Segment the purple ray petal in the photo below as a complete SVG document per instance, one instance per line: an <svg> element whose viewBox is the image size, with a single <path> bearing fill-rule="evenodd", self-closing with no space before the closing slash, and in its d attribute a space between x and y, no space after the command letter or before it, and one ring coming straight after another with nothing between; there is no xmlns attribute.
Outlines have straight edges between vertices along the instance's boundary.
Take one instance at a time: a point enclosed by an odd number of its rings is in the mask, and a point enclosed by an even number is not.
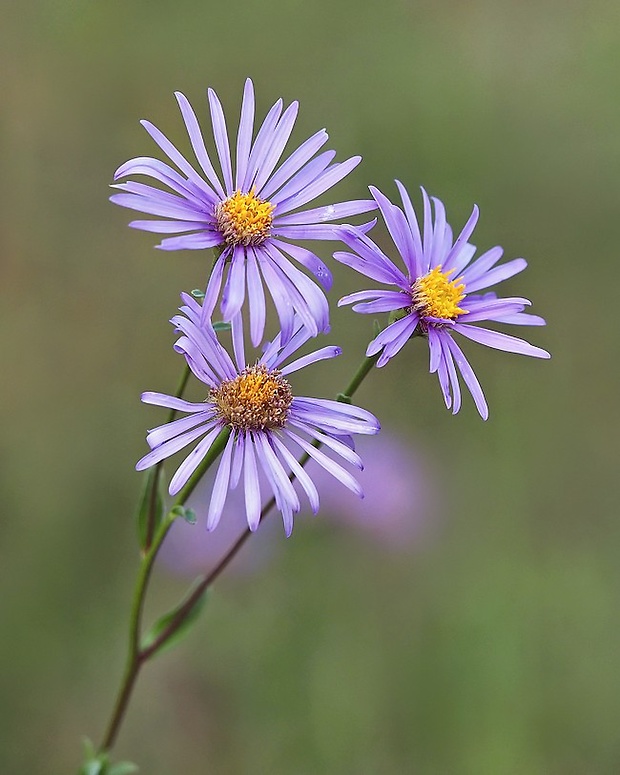
<svg viewBox="0 0 620 775"><path fill-rule="evenodd" d="M175 96L179 105L188 133L193 150L200 165L208 180L211 184L220 198L225 200L226 196L218 175L215 171L208 155L201 130L196 116L189 102L181 92L175 92Z"/></svg>
<svg viewBox="0 0 620 775"><path fill-rule="evenodd" d="M218 97L213 90L209 88L207 93L210 107L213 131L216 147L222 170L227 196L234 194L231 164L230 150L225 119L222 107Z"/></svg>
<svg viewBox="0 0 620 775"><path fill-rule="evenodd" d="M518 354L547 359L551 357L549 353L543 349L534 346L522 339L502 333L489 330L480 327L457 323L454 326L454 330L466 337L481 344L497 349Z"/></svg>

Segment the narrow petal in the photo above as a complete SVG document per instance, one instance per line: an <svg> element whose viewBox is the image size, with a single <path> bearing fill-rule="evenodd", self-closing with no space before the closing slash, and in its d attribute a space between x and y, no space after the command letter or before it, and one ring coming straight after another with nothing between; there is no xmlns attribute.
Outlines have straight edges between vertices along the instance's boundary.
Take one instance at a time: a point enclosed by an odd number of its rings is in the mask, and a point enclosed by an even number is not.
<svg viewBox="0 0 620 775"><path fill-rule="evenodd" d="M307 442L299 436L286 428L285 433L325 470L356 494L361 498L363 497L363 492L357 480L345 469L321 451Z"/></svg>
<svg viewBox="0 0 620 775"><path fill-rule="evenodd" d="M237 139L237 149L236 176L235 189L240 191L244 180L247 169L252 140L253 129L255 110L255 105L253 84L250 78L247 78L245 83L242 104L240 120Z"/></svg>
<svg viewBox="0 0 620 775"><path fill-rule="evenodd" d="M273 171L280 158L292 131L298 113L299 103L295 100L285 111L274 131L270 147L260 162L255 179L253 184L256 190L260 190L264 185Z"/></svg>
<svg viewBox="0 0 620 775"><path fill-rule="evenodd" d="M373 200L355 200L342 203L324 206L275 218L274 222L277 226L313 224L337 220L354 215L361 214L376 209L376 202Z"/></svg>
<svg viewBox="0 0 620 775"><path fill-rule="evenodd" d="M219 424L203 439L197 445L178 468L171 480L169 486L169 491L170 495L174 496L183 488L200 464L211 447L221 430Z"/></svg>
<svg viewBox="0 0 620 775"><path fill-rule="evenodd" d="M271 108L263 122L259 130L251 150L246 172L242 187L242 191L250 191L254 179L259 165L262 160L272 138L274 129L279 119L282 109L282 100L280 99Z"/></svg>
<svg viewBox="0 0 620 775"><path fill-rule="evenodd" d="M285 213L291 211L300 207L319 196L342 180L346 176L361 162L361 156L355 156L341 163L336 164L329 168L311 183L303 188L299 193L281 202L278 208L278 213Z"/></svg>
<svg viewBox="0 0 620 775"><path fill-rule="evenodd" d="M245 289L246 285L245 274L245 249L241 246L234 246L227 282L222 296L221 309L223 319L228 322L241 310L245 297Z"/></svg>
<svg viewBox="0 0 620 775"><path fill-rule="evenodd" d="M474 341L492 348L523 355L540 358L547 359L551 357L549 353L543 349L534 346L522 339L498 332L493 331L476 326L472 326L456 323L453 329L464 336Z"/></svg>
<svg viewBox="0 0 620 775"><path fill-rule="evenodd" d="M467 293L472 292L492 286L509 278L523 271L527 267L527 262L521 258L517 258L487 272L478 279L468 283L466 287Z"/></svg>
<svg viewBox="0 0 620 775"><path fill-rule="evenodd" d="M457 258L462 247L468 242L470 237L473 232L478 220L479 214L479 210L475 204L469 218L452 248L446 257L442 267L443 271L446 272L453 268L453 263Z"/></svg>
<svg viewBox="0 0 620 775"><path fill-rule="evenodd" d="M191 414L164 424L149 431L146 438L148 445L152 449L181 434L193 428L202 423L207 423L213 418L214 412L214 407L210 404L204 403L204 411Z"/></svg>
<svg viewBox="0 0 620 775"><path fill-rule="evenodd" d="M287 182L290 178L308 162L311 158L328 140L328 136L324 129L320 130L307 140L287 158L280 167L265 185L264 188L257 192L262 199L269 199L271 195Z"/></svg>
<svg viewBox="0 0 620 775"><path fill-rule="evenodd" d="M263 286L258 267L254 249L250 248L247 253L247 293L249 306L250 328L250 334L252 343L254 347L258 347L262 340L264 331L266 312L265 296Z"/></svg>
<svg viewBox="0 0 620 775"><path fill-rule="evenodd" d="M136 465L136 471L144 470L174 454L209 431L213 425L207 424L182 434L168 441L154 449L138 461Z"/></svg>
<svg viewBox="0 0 620 775"><path fill-rule="evenodd" d="M168 238L163 239L160 244L156 246L159 249L169 251L184 249L189 249L193 250L200 249L206 249L214 247L221 243L221 236L217 233L207 231L196 234L189 234L176 237Z"/></svg>
<svg viewBox="0 0 620 775"><path fill-rule="evenodd" d="M297 245L284 242L272 237L272 242L278 249L287 254L307 268L327 292L331 289L333 282L332 273L319 257L307 249Z"/></svg>
<svg viewBox="0 0 620 775"><path fill-rule="evenodd" d="M172 396L155 392L143 392L140 399L145 403L175 410L175 411L196 412L201 412L205 411L205 405L203 402L199 403L194 403Z"/></svg>
<svg viewBox="0 0 620 775"><path fill-rule="evenodd" d="M442 361L445 365L452 392L452 412L455 416L461 408L461 391L459 382L451 351L447 340L451 338L449 334L439 336L441 344L443 355ZM447 408L450 408L449 403Z"/></svg>
<svg viewBox="0 0 620 775"><path fill-rule="evenodd" d="M414 252L412 266L408 267L410 274L414 279L424 274L423 251L421 233L412 203L408 193L403 185L400 181L396 180L395 182L399 191L410 230L414 246Z"/></svg>
<svg viewBox="0 0 620 775"><path fill-rule="evenodd" d="M219 178L214 169L206 149L202 133L196 116L189 102L181 92L175 92L175 96L179 105L188 133L193 150L200 165L207 178L220 198L224 199L226 195Z"/></svg>
<svg viewBox="0 0 620 775"><path fill-rule="evenodd" d="M443 342L451 351L457 366L473 398L479 413L483 420L488 419L488 407L482 389L474 372L461 350L454 340L450 335L445 335Z"/></svg>
<svg viewBox="0 0 620 775"><path fill-rule="evenodd" d="M259 479L254 447L255 445L253 434L249 433L245 436L244 451L244 483L246 514L248 525L251 531L255 531L258 527L260 521L261 511L261 499Z"/></svg>
<svg viewBox="0 0 620 775"><path fill-rule="evenodd" d="M316 514L319 508L319 495L316 487L308 474L295 457L282 441L275 435L275 434L271 437L274 444L284 460L288 465L308 497L313 513Z"/></svg>
<svg viewBox="0 0 620 775"><path fill-rule="evenodd" d="M419 320L419 316L415 313L411 313L406 316L392 323L382 330L374 340L372 340L367 349L366 354L369 357L376 354L382 349L391 341L395 339L404 331L408 331L412 334Z"/></svg>
<svg viewBox="0 0 620 775"><path fill-rule="evenodd" d="M213 131L216 147L222 170L226 192L229 196L233 194L234 190L233 185L229 142L224 114L220 101L213 89L208 88L208 97L211 113Z"/></svg>
<svg viewBox="0 0 620 775"><path fill-rule="evenodd" d="M211 531L216 527L220 519L227 495L230 476L231 463L233 447L236 440L235 435L231 434L222 455L213 487L209 508L207 523L207 530Z"/></svg>
<svg viewBox="0 0 620 775"><path fill-rule="evenodd" d="M342 354L342 348L335 346L327 346L309 354L299 358L291 362L285 367L281 369L281 374L286 375L295 372L315 362L336 357Z"/></svg>
<svg viewBox="0 0 620 775"><path fill-rule="evenodd" d="M260 451L259 455L259 459L266 475L271 478L275 487L280 492L281 503L287 503L292 511L296 514L300 508L299 499L287 474L271 445L269 437L264 433L257 433L256 436L257 445Z"/></svg>

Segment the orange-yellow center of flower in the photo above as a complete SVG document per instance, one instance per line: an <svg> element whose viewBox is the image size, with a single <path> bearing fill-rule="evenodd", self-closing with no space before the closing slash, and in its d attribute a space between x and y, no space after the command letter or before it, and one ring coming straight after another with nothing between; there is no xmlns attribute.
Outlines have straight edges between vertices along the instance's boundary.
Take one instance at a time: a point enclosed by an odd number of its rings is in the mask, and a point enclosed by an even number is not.
<svg viewBox="0 0 620 775"><path fill-rule="evenodd" d="M218 230L222 233L225 243L229 245L260 245L269 235L273 219L272 214L275 206L258 198L253 191L244 194L238 191L227 199L217 205L215 209L215 214Z"/></svg>
<svg viewBox="0 0 620 775"><path fill-rule="evenodd" d="M216 404L219 415L230 425L240 430L260 430L284 427L293 398L290 385L278 370L269 371L263 364L247 368L233 379L222 382L220 386L211 391L209 399Z"/></svg>
<svg viewBox="0 0 620 775"><path fill-rule="evenodd" d="M457 305L465 296L465 285L460 277L453 281L449 279L454 270L442 272L440 264L424 276L417 279L412 288L412 308L422 316L455 320L461 314L468 312Z"/></svg>

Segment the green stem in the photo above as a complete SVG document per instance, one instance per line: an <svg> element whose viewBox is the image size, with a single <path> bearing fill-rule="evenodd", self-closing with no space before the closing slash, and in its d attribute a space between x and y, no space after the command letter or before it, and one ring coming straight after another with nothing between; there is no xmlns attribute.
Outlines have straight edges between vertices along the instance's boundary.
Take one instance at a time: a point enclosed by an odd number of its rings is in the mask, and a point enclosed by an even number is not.
<svg viewBox="0 0 620 775"><path fill-rule="evenodd" d="M105 734L99 750L103 752L109 750L113 745L129 702L134 685L141 667L152 653L152 648L148 649L148 655L140 650L140 637L142 616L148 584L156 556L176 516L171 509L160 525L149 548L144 555L135 587L130 617L128 655L119 693ZM173 506L183 505L195 488L202 476L222 452L230 434L230 429L225 428L218 436L196 472L179 494Z"/></svg>

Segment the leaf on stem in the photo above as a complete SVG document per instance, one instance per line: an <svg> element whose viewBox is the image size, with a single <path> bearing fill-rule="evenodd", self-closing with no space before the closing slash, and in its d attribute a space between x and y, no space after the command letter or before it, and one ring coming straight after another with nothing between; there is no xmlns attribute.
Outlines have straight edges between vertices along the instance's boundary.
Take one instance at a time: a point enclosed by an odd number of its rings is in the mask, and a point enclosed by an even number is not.
<svg viewBox="0 0 620 775"><path fill-rule="evenodd" d="M182 518L191 525L195 525L197 521L197 517L195 512L193 509L189 508L179 505L180 506L175 506L171 509L170 514L177 518Z"/></svg>
<svg viewBox="0 0 620 775"><path fill-rule="evenodd" d="M153 654L160 654L178 643L188 632L197 619L205 603L208 589L203 590L189 606L188 605L193 598L197 588L202 581L200 576L194 582L178 605L162 616L157 620L143 637L140 649L141 652L147 651L168 629L172 627L178 618L182 616L182 620L166 639L159 644Z"/></svg>

